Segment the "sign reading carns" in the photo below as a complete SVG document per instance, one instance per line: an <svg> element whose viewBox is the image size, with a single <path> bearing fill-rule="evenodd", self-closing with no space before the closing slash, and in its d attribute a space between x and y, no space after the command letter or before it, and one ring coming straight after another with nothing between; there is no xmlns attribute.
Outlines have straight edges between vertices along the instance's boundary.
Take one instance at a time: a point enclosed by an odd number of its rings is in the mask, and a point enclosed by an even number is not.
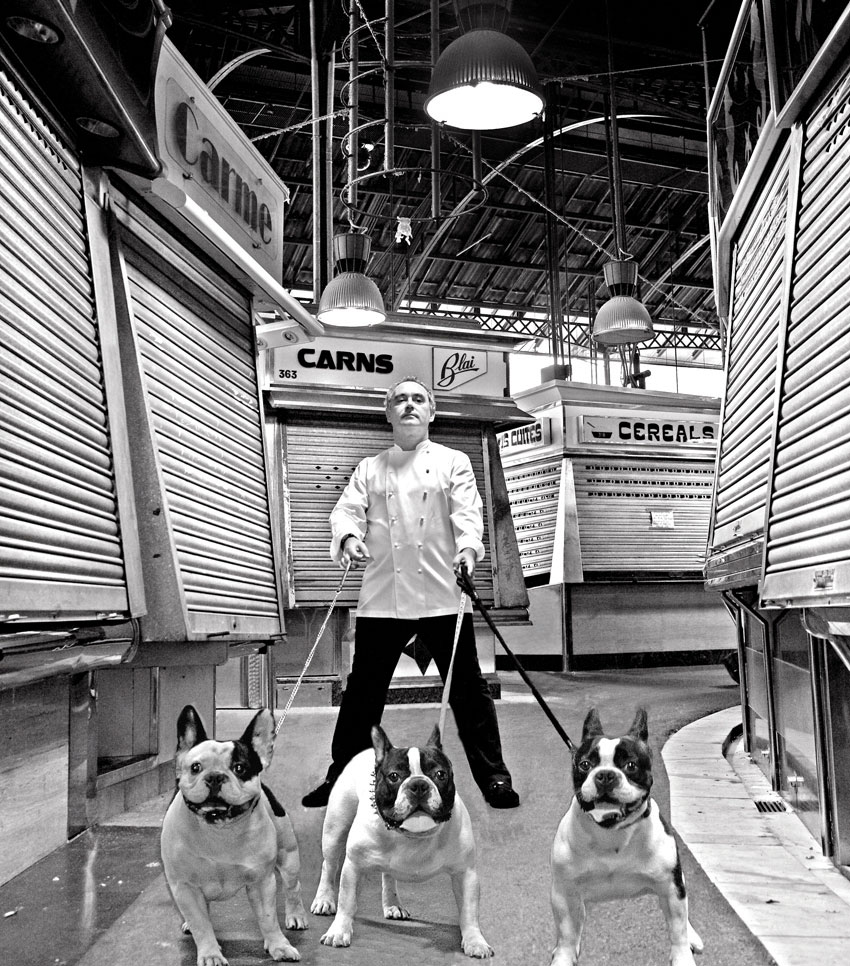
<svg viewBox="0 0 850 966"><path fill-rule="evenodd" d="M417 376L429 382L435 392L465 395L504 396L507 385L507 365L503 352L492 352L477 348L455 349L436 348L423 345L354 339L337 339L319 338L308 345L272 349L269 377L270 388L281 386L383 390L407 376Z"/></svg>
<svg viewBox="0 0 850 966"><path fill-rule="evenodd" d="M661 417L616 416L585 416L581 420L581 436L583 442L597 444L673 445L695 445L712 447L716 445L717 423L706 421L692 421Z"/></svg>

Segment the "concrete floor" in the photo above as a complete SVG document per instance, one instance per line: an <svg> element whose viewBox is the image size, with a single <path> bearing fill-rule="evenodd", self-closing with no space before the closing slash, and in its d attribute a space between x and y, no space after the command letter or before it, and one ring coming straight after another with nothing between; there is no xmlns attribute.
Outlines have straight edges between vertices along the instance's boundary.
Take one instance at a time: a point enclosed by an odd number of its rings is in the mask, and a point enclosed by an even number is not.
<svg viewBox="0 0 850 966"><path fill-rule="evenodd" d="M159 861L158 828L167 803L164 797L83 835L0 888L0 962L24 966L114 966L142 962L147 966L194 966L194 942L180 934L180 919L166 889ZM569 802L569 753L518 676L505 672L498 709L506 758L523 801L517 810L495 811L486 805L472 782L450 716L444 744L455 765L458 788L470 811L476 837L481 885L481 928L496 953L496 963L548 964L554 935L549 903L549 852L556 827ZM595 704L610 735L626 729L638 704L648 708L655 767L654 796L669 815L670 787L661 748L687 725L738 705L739 690L722 668L714 666L560 674L534 673L533 678L567 732L577 739L586 710ZM306 964L345 966L395 966L406 961L432 966L469 961L460 953L456 911L447 878L402 889L402 898L414 914L409 922L385 922L380 911L379 882L376 877L363 883L353 945L348 949L323 948L318 939L330 920L311 915L308 931L288 934ZM325 775L336 709L294 709L284 722L267 782L288 809L300 844L305 905L309 906L319 879L322 810L304 810L299 798ZM581 963L644 966L668 962L664 923L653 899L590 907ZM705 942L705 966L766 966L774 961L687 848L683 848L683 866L690 897L691 919ZM214 905L214 923L231 966L253 966L267 960L245 895ZM399 745L423 742L440 714L437 704L388 707L383 725ZM239 734L251 712L226 712L219 712L215 735L223 739ZM705 817L716 837L735 836L727 815L711 816L711 803L706 799ZM816 958L797 963L826 965Z"/></svg>

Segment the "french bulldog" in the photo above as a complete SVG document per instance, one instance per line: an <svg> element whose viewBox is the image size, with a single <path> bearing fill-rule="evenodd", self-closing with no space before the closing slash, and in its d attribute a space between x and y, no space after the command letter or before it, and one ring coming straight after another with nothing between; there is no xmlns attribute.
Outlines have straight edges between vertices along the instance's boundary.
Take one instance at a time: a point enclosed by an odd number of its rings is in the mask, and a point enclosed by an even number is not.
<svg viewBox="0 0 850 966"><path fill-rule="evenodd" d="M627 734L619 738L606 738L596 709L591 709L585 718L581 741L572 758L574 797L556 832L551 855L551 902L557 936L551 966L575 966L579 958L586 902L614 900L650 893L656 894L668 926L671 945L670 966L694 966L693 952L702 952L702 941L689 922L687 896L676 840L650 793L653 780L646 711L639 709Z"/></svg>
<svg viewBox="0 0 850 966"><path fill-rule="evenodd" d="M435 726L425 747L394 747L380 725L372 727L372 746L350 760L331 791L322 832L323 861L320 881L310 910L315 914L336 916L320 941L327 946L345 947L351 945L359 879L368 869L382 873L382 905L385 919L410 919L410 912L402 906L397 890L397 881L424 881L442 872L449 874L458 908L463 952L473 958L489 958L494 952L483 936L478 923L479 883L475 859L475 846L469 814L454 785L452 765L442 749L439 726Z"/></svg>
<svg viewBox="0 0 850 966"><path fill-rule="evenodd" d="M176 905L184 919L183 931L192 933L197 949L197 966L227 966L209 916L209 901L228 898L245 888L262 933L265 949L274 960L298 961L301 956L281 931L278 917L276 870L284 883L285 923L287 929L307 929L307 919L301 896L299 877L300 857L290 818L271 792L261 782L261 774L271 763L275 736L273 714L267 709L258 711L239 740L223 741L208 739L202 722L195 708L188 704L179 715L176 760L177 790L164 818L161 836L161 849L165 876Z"/></svg>

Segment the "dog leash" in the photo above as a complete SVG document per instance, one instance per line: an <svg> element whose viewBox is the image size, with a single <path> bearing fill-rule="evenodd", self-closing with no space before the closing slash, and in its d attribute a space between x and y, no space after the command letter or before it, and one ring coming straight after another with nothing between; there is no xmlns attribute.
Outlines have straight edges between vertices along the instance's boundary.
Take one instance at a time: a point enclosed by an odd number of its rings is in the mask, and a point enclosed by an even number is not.
<svg viewBox="0 0 850 966"><path fill-rule="evenodd" d="M292 690L279 720L276 725L274 733L276 738L286 717L322 637L335 606L351 567L350 558L346 564L341 580L316 637L315 641L307 657L303 668Z"/></svg>
<svg viewBox="0 0 850 966"><path fill-rule="evenodd" d="M531 691L540 706L570 751L574 751L576 747L553 713L544 699L528 676L525 670L502 636L482 602L466 569L462 568L457 581L463 590L470 598L479 611L515 666L521 677Z"/></svg>
<svg viewBox="0 0 850 966"><path fill-rule="evenodd" d="M439 722L439 732L442 741L444 734L444 727L452 679L454 662L468 594L462 588L457 616L452 650L449 667L447 672L442 695ZM465 566L461 572L466 573Z"/></svg>

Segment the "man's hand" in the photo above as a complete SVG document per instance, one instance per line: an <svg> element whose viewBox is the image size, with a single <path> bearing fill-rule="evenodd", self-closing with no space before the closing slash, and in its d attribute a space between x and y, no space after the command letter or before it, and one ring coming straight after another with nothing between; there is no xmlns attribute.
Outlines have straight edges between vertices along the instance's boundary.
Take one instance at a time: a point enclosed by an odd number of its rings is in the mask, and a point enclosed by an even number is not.
<svg viewBox="0 0 850 966"><path fill-rule="evenodd" d="M343 551L341 561L341 566L345 567L349 562L353 569L357 569L360 563L367 563L372 559L366 544L359 538L355 536L349 536L343 546Z"/></svg>
<svg viewBox="0 0 850 966"><path fill-rule="evenodd" d="M453 569L456 576L460 576L462 568L465 567L467 574L471 578L474 572L477 560L475 552L469 548L464 548L458 552L453 561Z"/></svg>

